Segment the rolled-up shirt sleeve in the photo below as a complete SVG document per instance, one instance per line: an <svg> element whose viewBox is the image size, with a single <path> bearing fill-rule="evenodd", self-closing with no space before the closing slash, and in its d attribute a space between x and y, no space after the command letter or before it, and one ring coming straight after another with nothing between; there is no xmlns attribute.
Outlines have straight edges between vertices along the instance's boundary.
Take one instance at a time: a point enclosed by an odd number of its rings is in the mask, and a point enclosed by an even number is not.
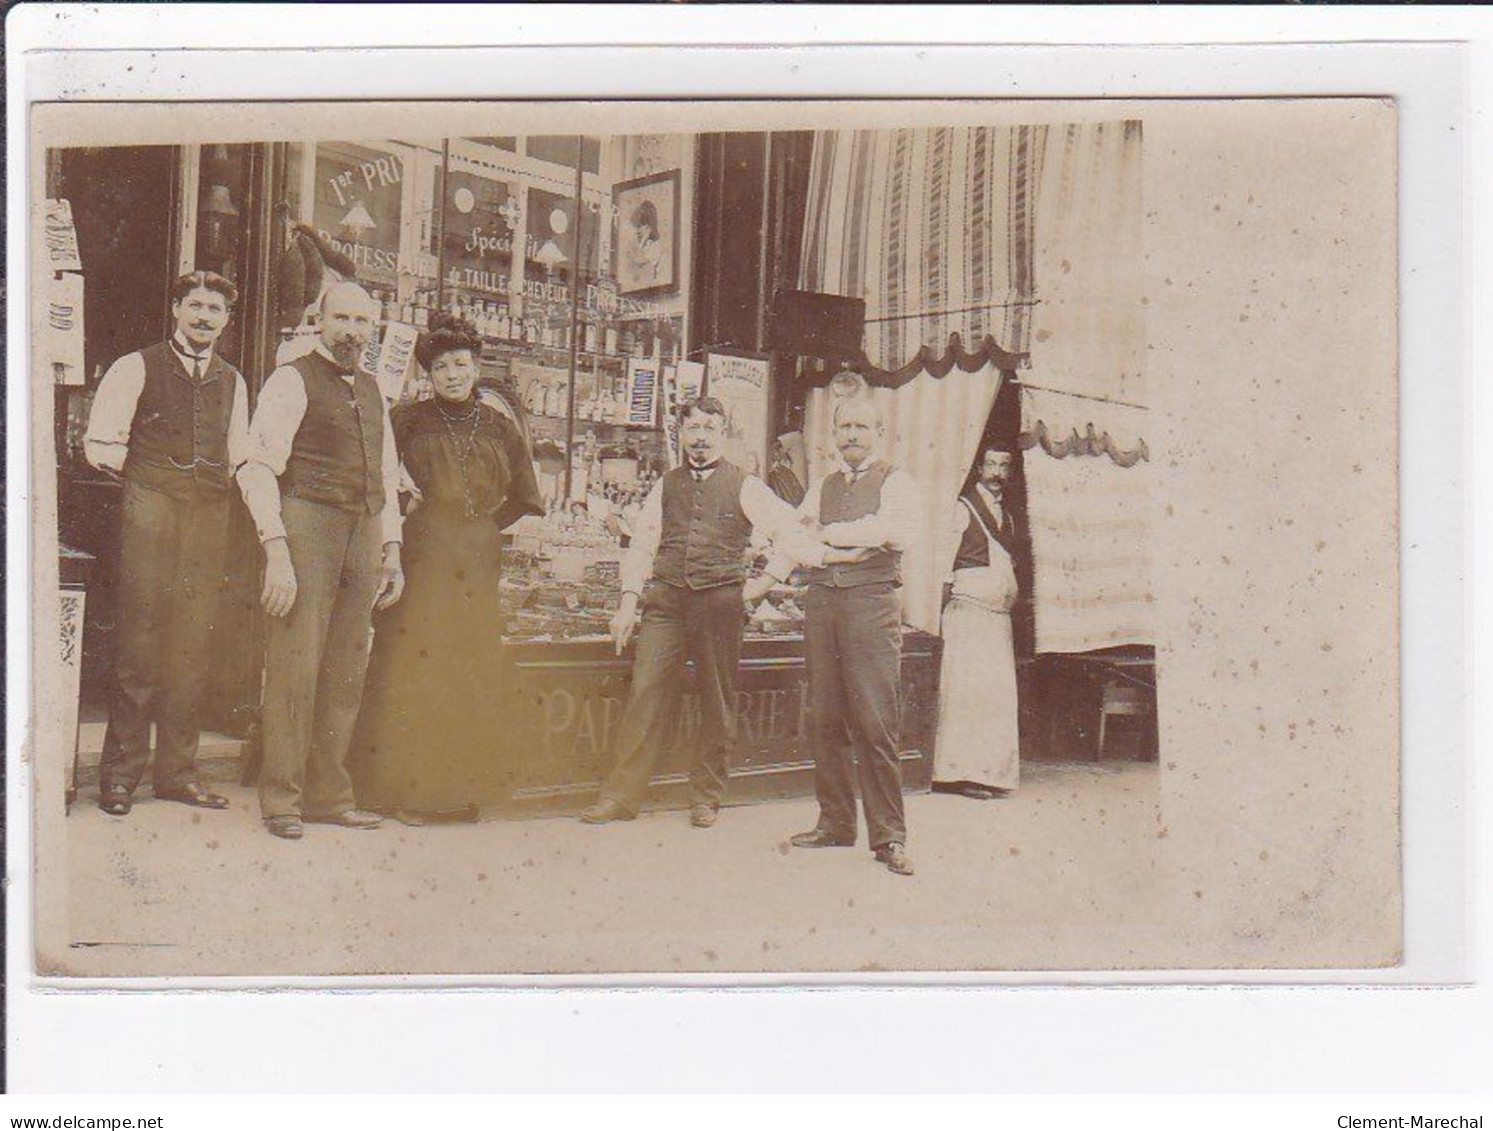
<svg viewBox="0 0 1493 1131"><path fill-rule="evenodd" d="M274 370L265 384L248 430L244 460L236 476L247 507L255 523L261 543L285 537L278 479L284 471L307 405L303 380L297 370L287 366ZM397 463L393 469L397 482Z"/></svg>
<svg viewBox="0 0 1493 1131"><path fill-rule="evenodd" d="M799 564L822 565L825 544L822 539L816 539L820 547L815 558L800 559L793 553L790 543L775 546L766 563L766 572L779 581L785 581ZM811 483L800 505L792 512L795 523L808 536L808 529L817 525L822 484L822 479Z"/></svg>
<svg viewBox="0 0 1493 1131"><path fill-rule="evenodd" d="M943 530L943 544L939 549L939 563L944 581L952 580L959 548L971 520L971 514L967 506L957 500L950 507Z"/></svg>
<svg viewBox="0 0 1493 1131"><path fill-rule="evenodd" d="M756 532L763 534L771 544L766 571L778 581L785 581L797 565L822 566L827 546L808 532L802 515L768 488L760 478L748 475L743 484L740 496L741 507Z"/></svg>
<svg viewBox="0 0 1493 1131"><path fill-rule="evenodd" d="M646 582L651 576L661 537L662 523L662 496L663 482L661 478L648 493L634 523L630 543L621 563L619 572L622 592L640 594Z"/></svg>
<svg viewBox="0 0 1493 1131"><path fill-rule="evenodd" d="M852 521L828 524L821 529L820 536L827 545L845 548L884 548L902 551L913 541L918 524L920 504L914 482L905 472L894 470L887 477L882 486L880 505L877 512Z"/></svg>
<svg viewBox="0 0 1493 1131"><path fill-rule="evenodd" d="M84 455L89 464L100 469L121 472L127 456L133 421L145 380L144 358L138 353L130 353L116 360L105 373L95 393L84 438Z"/></svg>
<svg viewBox="0 0 1493 1131"><path fill-rule="evenodd" d="M235 374L234 383L234 399L231 409L227 440L227 452L230 471L235 472L247 458L249 421L247 387L242 375Z"/></svg>

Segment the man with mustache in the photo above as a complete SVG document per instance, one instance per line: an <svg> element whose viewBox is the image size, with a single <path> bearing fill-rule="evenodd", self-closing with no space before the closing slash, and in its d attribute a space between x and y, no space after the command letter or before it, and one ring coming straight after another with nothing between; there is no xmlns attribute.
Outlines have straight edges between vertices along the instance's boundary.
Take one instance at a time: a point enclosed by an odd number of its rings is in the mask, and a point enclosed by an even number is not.
<svg viewBox="0 0 1493 1131"><path fill-rule="evenodd" d="M363 829L378 826L380 817L356 810L346 757L360 703L369 654L373 609L393 605L403 591L397 457L385 403L375 380L356 366L377 323L374 305L366 290L348 281L329 286L320 303L319 340L315 350L275 370L264 385L251 425L247 457L237 476L267 558L261 603L272 618L267 642L263 710L264 756L260 784L261 811L270 834L299 840L303 821Z"/></svg>
<svg viewBox="0 0 1493 1131"><path fill-rule="evenodd" d="M100 769L99 807L111 816L127 816L150 755L151 725L157 728L152 790L157 798L210 809L227 808L228 800L198 784L195 762L201 732L200 713L213 619L223 582L232 473L245 454L248 411L244 378L214 350L238 298L234 284L217 274L197 270L179 277L170 288L175 329L169 339L118 359L104 375L94 398L84 443L85 457L96 467L124 477L121 552L116 593L117 638L113 694Z"/></svg>
<svg viewBox="0 0 1493 1131"><path fill-rule="evenodd" d="M916 526L919 499L912 478L875 457L885 429L880 412L868 391L835 398L831 421L842 467L810 486L799 511L828 547L852 550L855 556L839 564L827 555L823 568L811 569L805 605L805 649L814 734L815 786L821 814L814 828L789 838L796 848L853 847L857 838L857 779L874 858L895 874L911 875L914 869L905 852L906 835L899 753L900 712L901 604L898 593L901 557Z"/></svg>
<svg viewBox="0 0 1493 1131"><path fill-rule="evenodd" d="M702 396L681 410L680 441L687 455L684 464L667 472L645 499L622 568L622 598L610 627L619 656L642 619L630 695L618 732L615 767L603 784L598 802L583 812L580 820L591 825L633 819L676 722L688 660L694 664L703 724L690 777L692 826L705 829L714 825L725 794L728 751L737 737L733 695L743 632L743 601L756 602L800 560L823 563L827 549L803 531L792 509L758 478L720 458L726 431L726 410L718 399ZM783 567L747 583L747 547L755 529L784 548Z"/></svg>
<svg viewBox="0 0 1493 1131"><path fill-rule="evenodd" d="M931 791L985 800L1003 796L1018 787L1019 767L1017 684L1010 611L1018 593L1013 561L1018 547L1005 493L1016 457L1010 443L994 441L983 444L973 482L956 503L944 560L953 560L944 609L936 764Z"/></svg>

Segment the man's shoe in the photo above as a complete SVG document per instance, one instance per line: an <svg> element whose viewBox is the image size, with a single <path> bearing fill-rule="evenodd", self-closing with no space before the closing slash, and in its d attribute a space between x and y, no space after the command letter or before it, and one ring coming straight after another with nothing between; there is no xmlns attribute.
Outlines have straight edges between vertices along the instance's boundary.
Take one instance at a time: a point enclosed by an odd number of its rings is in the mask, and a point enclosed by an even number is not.
<svg viewBox="0 0 1493 1131"><path fill-rule="evenodd" d="M899 875L910 875L914 874L913 866L907 857L902 844L894 842L875 850L874 856L877 861L883 864L892 872Z"/></svg>
<svg viewBox="0 0 1493 1131"><path fill-rule="evenodd" d="M325 824L354 829L371 829L379 827L384 819L377 814L356 810L348 810L341 813L307 816L303 819L308 823Z"/></svg>
<svg viewBox="0 0 1493 1131"><path fill-rule="evenodd" d="M180 787L153 790L156 799L181 803L197 807L212 809L225 809L229 807L229 801L226 797L209 792L195 781Z"/></svg>
<svg viewBox="0 0 1493 1131"><path fill-rule="evenodd" d="M790 844L796 847L807 848L848 847L853 846L855 842L854 836L848 837L833 834L827 830L816 827L815 829L790 837Z"/></svg>
<svg viewBox="0 0 1493 1131"><path fill-rule="evenodd" d="M580 815L579 819L584 823L597 825L619 821L632 821L636 815L628 811L617 802L610 799L604 799L584 810Z"/></svg>
<svg viewBox="0 0 1493 1131"><path fill-rule="evenodd" d="M114 816L125 816L131 812L133 800L133 794L131 790L121 785L101 786L98 807L105 813Z"/></svg>
<svg viewBox="0 0 1493 1131"><path fill-rule="evenodd" d="M290 814L265 818L266 830L272 835L280 838L293 840L303 838L303 827L301 819Z"/></svg>
<svg viewBox="0 0 1493 1131"><path fill-rule="evenodd" d="M691 806L690 824L696 828L710 828L715 824L718 816L718 807L698 803Z"/></svg>

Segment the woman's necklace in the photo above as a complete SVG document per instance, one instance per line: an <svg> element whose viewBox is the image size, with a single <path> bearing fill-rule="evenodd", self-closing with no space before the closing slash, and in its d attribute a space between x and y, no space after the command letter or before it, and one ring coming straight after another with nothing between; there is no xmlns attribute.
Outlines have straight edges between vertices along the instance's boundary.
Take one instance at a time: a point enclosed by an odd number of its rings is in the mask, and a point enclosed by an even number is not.
<svg viewBox="0 0 1493 1131"><path fill-rule="evenodd" d="M451 440L462 484L467 518L472 521L480 517L473 495L470 465L476 450L477 435L480 423L480 404L474 400L467 412L459 414L449 414L438 399L436 409ZM459 425L470 424L464 436L460 433Z"/></svg>

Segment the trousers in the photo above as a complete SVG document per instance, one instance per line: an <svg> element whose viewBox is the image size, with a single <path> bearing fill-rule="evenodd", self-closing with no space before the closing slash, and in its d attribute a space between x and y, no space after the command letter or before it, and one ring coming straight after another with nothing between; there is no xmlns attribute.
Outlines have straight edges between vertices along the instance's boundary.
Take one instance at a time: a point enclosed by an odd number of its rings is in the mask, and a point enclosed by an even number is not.
<svg viewBox="0 0 1493 1131"><path fill-rule="evenodd" d="M123 491L120 565L117 588L117 636L113 691L100 768L100 787L137 788L150 758L150 726L156 725L156 754L152 777L155 790L181 789L194 779L212 626L223 585L229 511L227 494L178 497L126 480Z"/></svg>
<svg viewBox="0 0 1493 1131"><path fill-rule="evenodd" d="M271 618L267 637L263 705L263 759L259 791L263 817L337 814L354 808L353 789L345 761L362 698L372 639L372 606L378 592L382 558L381 516L348 513L331 506L284 496L281 511L298 588L295 603L284 618Z"/></svg>
<svg viewBox="0 0 1493 1131"><path fill-rule="evenodd" d="M659 758L673 737L680 718L686 659L694 665L700 705L701 729L690 771L691 803L719 807L725 795L728 753L737 736L733 694L743 635L742 587L740 583L697 590L651 581L645 589L631 689L619 728L615 751L616 765L602 786L601 797L634 814L640 806Z"/></svg>
<svg viewBox="0 0 1493 1131"><path fill-rule="evenodd" d="M872 850L906 839L899 754L900 708L901 613L899 597L891 583L882 582L844 588L812 584L805 599L805 647L814 744L816 796L820 807L819 828L851 840L857 835L856 785L858 780Z"/></svg>

